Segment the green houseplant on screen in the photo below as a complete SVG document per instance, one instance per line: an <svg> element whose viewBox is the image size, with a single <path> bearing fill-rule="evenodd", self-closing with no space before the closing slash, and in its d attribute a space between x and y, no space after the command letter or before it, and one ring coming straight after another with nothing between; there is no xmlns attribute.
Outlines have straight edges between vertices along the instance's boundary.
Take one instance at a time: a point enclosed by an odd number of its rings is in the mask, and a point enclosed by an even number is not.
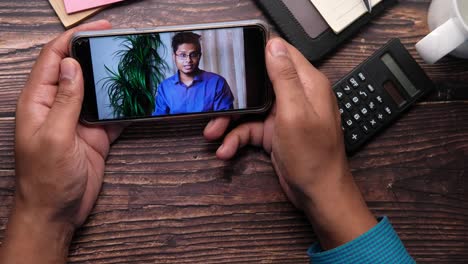
<svg viewBox="0 0 468 264"><path fill-rule="evenodd" d="M103 85L107 92L114 117L135 117L151 115L155 108L155 97L158 85L164 80L164 73L168 67L167 64L158 52L158 48L161 50L165 48L158 33L157 34L132 35L115 38L122 40L122 49L114 53L120 60L115 71L105 65L106 70L110 76L103 79L105 81Z"/></svg>

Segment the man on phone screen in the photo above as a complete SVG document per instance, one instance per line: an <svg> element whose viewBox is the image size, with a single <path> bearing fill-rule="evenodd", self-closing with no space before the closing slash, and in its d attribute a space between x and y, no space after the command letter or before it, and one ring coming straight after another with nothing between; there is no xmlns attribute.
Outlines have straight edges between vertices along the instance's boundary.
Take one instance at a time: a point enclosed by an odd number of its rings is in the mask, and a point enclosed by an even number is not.
<svg viewBox="0 0 468 264"><path fill-rule="evenodd" d="M173 59L178 70L176 74L166 79L159 85L156 97L156 106L153 115L168 115L199 112L221 111L233 109L233 104L234 98L228 84L224 78L217 74L201 70L199 65L202 54L200 40L201 35L191 32L182 32L177 34L172 38Z"/></svg>

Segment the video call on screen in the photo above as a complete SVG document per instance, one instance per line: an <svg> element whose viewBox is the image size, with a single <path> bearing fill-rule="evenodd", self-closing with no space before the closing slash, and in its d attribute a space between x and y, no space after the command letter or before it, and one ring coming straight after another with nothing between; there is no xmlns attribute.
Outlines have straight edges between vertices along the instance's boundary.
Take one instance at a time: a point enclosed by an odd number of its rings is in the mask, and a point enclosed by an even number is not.
<svg viewBox="0 0 468 264"><path fill-rule="evenodd" d="M177 115L247 109L260 106L263 94L261 85L264 71L262 67L263 57L262 37L259 31L240 28L233 28L144 34L90 38L89 42L98 118L100 120L108 120L137 117ZM253 40L256 45L249 45Z"/></svg>

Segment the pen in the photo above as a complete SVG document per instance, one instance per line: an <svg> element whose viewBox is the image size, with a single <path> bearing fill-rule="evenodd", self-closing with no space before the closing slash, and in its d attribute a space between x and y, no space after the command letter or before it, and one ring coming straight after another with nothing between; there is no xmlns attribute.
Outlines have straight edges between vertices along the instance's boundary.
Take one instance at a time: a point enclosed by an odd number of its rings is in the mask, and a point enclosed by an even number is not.
<svg viewBox="0 0 468 264"><path fill-rule="evenodd" d="M363 0L366 7L369 13L371 13L372 9L372 7L371 0Z"/></svg>

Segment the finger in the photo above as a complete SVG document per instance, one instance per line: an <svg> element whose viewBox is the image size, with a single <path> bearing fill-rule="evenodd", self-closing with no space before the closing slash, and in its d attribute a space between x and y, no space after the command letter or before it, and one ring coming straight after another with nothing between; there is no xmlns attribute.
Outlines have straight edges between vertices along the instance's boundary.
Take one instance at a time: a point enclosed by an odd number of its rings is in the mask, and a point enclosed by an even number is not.
<svg viewBox="0 0 468 264"><path fill-rule="evenodd" d="M222 117L217 117L213 119L209 122L205 128L203 133L205 138L210 141L212 140L216 140L223 136L227 129L231 120L231 117L225 116L220 116Z"/></svg>
<svg viewBox="0 0 468 264"><path fill-rule="evenodd" d="M77 61L71 58L65 58L60 64L60 78L58 90L54 102L50 111L49 111L45 125L57 131L61 131L67 135L74 134L78 121L81 109L84 93L84 86L81 68Z"/></svg>
<svg viewBox="0 0 468 264"><path fill-rule="evenodd" d="M59 65L62 59L69 55L69 43L73 34L80 31L109 29L112 25L106 20L100 20L95 22L84 24L67 31L44 46L32 70L29 78L32 83L33 84L27 87L31 89L40 88L39 85L54 85L58 82Z"/></svg>
<svg viewBox="0 0 468 264"><path fill-rule="evenodd" d="M17 132L26 137L38 129L44 122L56 97L57 89L57 84L59 79L60 65L62 58L68 54L68 43L73 33L82 30L92 30L110 28L110 23L101 19L101 21L85 24L68 31L57 38L45 47L39 56L32 70L27 83L24 88L18 101L17 112L17 123L20 127Z"/></svg>
<svg viewBox="0 0 468 264"><path fill-rule="evenodd" d="M288 43L285 43L291 58L296 68L297 73L301 82L303 89L305 97L316 109L323 109L323 106L328 107L337 105L332 103L328 99L334 99L334 95L333 95L330 82L326 76L312 65L297 49Z"/></svg>
<svg viewBox="0 0 468 264"><path fill-rule="evenodd" d="M83 124L78 124L77 131L78 136L88 145L102 157L105 159L107 156L110 148L109 137L105 128L101 126L87 126Z"/></svg>
<svg viewBox="0 0 468 264"><path fill-rule="evenodd" d="M123 130L128 125L124 125L118 124L119 125L97 126L88 126L83 124L79 124L77 129L78 135L90 146L96 151L105 159L107 156L109 151L110 145L116 140Z"/></svg>
<svg viewBox="0 0 468 264"><path fill-rule="evenodd" d="M278 108L295 109L304 98L304 91L297 71L296 66L291 58L291 54L287 46L285 41L279 38L271 39L267 45L266 60L266 64L269 76L272 82L277 102Z"/></svg>
<svg viewBox="0 0 468 264"><path fill-rule="evenodd" d="M130 125L130 123L125 123L127 124L119 124L106 126L105 129L107 133L109 141L110 145L111 144L120 136L124 129Z"/></svg>
<svg viewBox="0 0 468 264"><path fill-rule="evenodd" d="M216 153L217 157L223 160L227 160L233 157L238 150L248 144L256 146L262 146L263 142L264 126L263 122L252 122L250 123L246 123L239 126L232 130L225 138L222 145L218 149Z"/></svg>
<svg viewBox="0 0 468 264"><path fill-rule="evenodd" d="M285 46L286 46L289 53L292 61L295 66L300 79L302 81L305 79L326 79L326 78L321 71L320 71L316 68L306 59L302 53L289 43L285 42Z"/></svg>
<svg viewBox="0 0 468 264"><path fill-rule="evenodd" d="M276 104L273 104L272 108L268 117L265 119L264 124L263 131L264 129L263 136L263 146L264 150L268 153L272 153L272 146L273 134L275 130L275 124L274 120L276 116Z"/></svg>

